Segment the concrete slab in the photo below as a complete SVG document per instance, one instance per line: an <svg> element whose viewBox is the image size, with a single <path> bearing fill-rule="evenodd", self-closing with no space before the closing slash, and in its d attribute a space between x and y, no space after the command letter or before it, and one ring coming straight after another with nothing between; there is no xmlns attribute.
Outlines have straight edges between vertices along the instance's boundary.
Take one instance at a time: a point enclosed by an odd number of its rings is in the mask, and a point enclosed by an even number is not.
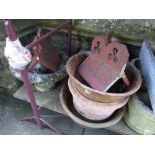
<svg viewBox="0 0 155 155"><path fill-rule="evenodd" d="M48 108L46 109L52 110L59 113L66 115L67 115L61 106L59 96L59 89L55 89L51 91L46 92L42 92L38 91L33 87L33 90L35 97L37 105L39 105L41 107ZM23 86L17 90L14 95L14 97L25 101L30 102L27 94Z"/></svg>
<svg viewBox="0 0 155 155"><path fill-rule="evenodd" d="M85 129L84 133L82 134L87 135L118 135L118 133L109 131L110 130L102 129Z"/></svg>
<svg viewBox="0 0 155 155"><path fill-rule="evenodd" d="M55 133L45 128L46 129L40 130L35 124L28 122L22 122L18 119L26 115L32 115L32 111L29 105L28 104L24 104L24 102L20 100L18 100L7 94L4 90L0 90L0 135L22 135L30 135L28 134L35 135L33 134L40 135L51 135L55 134Z"/></svg>
<svg viewBox="0 0 155 155"><path fill-rule="evenodd" d="M32 110L29 104L21 100L16 99L9 95L3 94L5 93L0 93L0 135L54 135L56 134L52 131L46 128L42 129L39 129L35 122L33 123L25 121L20 121L20 117L21 118L24 116L31 116L32 114ZM42 108L42 114L48 116L47 118L46 116L46 120L56 128L63 133L67 135L79 135L81 134L83 129L79 126L75 124L72 120L64 115L62 115L56 116L59 114L54 112L53 111Z"/></svg>
<svg viewBox="0 0 155 155"><path fill-rule="evenodd" d="M68 117L60 117L62 118L57 117L55 118L51 119L53 120L47 120L52 124L53 124L55 128L59 129L59 131L65 135L81 135L83 130L83 128L76 124Z"/></svg>
<svg viewBox="0 0 155 155"><path fill-rule="evenodd" d="M131 129L127 126L123 119L121 121L114 125L107 128L104 128L110 130L111 131L125 135L135 135L139 134L137 133Z"/></svg>
<svg viewBox="0 0 155 155"><path fill-rule="evenodd" d="M51 110L62 114L67 115L61 106L60 102L59 97L60 88L52 90L53 91L47 92L40 92L34 89L33 87L34 94L38 105L40 106ZM133 135L138 134L132 130L127 126L123 120L120 121L120 122L112 126L105 128L106 129L105 131L109 130L114 132L116 133L128 135ZM23 86L14 94L14 98L15 97L22 100L30 102L29 101L29 100L26 92ZM98 132L102 133L101 130L91 130L85 129L87 135L87 133L98 134Z"/></svg>

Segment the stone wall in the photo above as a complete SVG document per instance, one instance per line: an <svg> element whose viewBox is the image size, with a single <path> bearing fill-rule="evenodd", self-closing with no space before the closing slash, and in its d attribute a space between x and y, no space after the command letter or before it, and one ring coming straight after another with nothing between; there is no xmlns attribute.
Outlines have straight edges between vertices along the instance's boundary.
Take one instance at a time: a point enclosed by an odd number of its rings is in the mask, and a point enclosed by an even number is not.
<svg viewBox="0 0 155 155"><path fill-rule="evenodd" d="M77 35L86 36L91 38L95 35L103 35L108 32L111 31L113 31L113 36L114 38L130 44L137 45L141 45L142 40L145 38L146 38L152 41L153 43L155 40L155 20L149 19L128 19L130 20L124 19L81 19L79 20L73 20L73 28L74 32L73 33ZM54 26L64 21L65 20L42 20L42 25L46 26L47 27Z"/></svg>
<svg viewBox="0 0 155 155"><path fill-rule="evenodd" d="M155 39L155 20L148 20L133 19L129 20L123 19L101 20L97 19L99 20L77 20L75 23L75 28L80 31L84 31L88 33L97 34L103 34L109 31L113 31L114 36L126 40L137 41L141 41L144 39L142 38L147 38L153 40Z"/></svg>

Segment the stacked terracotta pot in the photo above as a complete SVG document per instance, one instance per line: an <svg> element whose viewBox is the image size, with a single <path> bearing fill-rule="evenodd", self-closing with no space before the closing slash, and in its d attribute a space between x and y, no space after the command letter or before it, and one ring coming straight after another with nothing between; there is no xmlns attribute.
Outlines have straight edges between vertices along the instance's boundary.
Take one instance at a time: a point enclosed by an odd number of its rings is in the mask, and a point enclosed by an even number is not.
<svg viewBox="0 0 155 155"><path fill-rule="evenodd" d="M125 71L131 84L127 91L122 93L111 93L99 91L92 88L85 84L84 82L78 73L77 70L80 64L86 59L89 54L89 52L80 52L69 59L67 63L67 71L69 75L69 78L68 83L69 89L73 97L73 102L74 106L79 113L86 118L97 121L105 120L106 119L113 115L114 112L124 106L128 102L130 95L134 94L140 87L141 85L142 80L139 72L133 65L129 64L127 66Z"/></svg>

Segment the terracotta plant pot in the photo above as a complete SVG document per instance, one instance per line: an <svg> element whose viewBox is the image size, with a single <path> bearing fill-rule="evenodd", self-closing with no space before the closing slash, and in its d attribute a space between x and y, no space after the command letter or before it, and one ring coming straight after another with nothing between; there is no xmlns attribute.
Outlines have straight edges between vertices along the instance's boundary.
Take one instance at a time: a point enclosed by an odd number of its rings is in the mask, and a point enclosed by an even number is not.
<svg viewBox="0 0 155 155"><path fill-rule="evenodd" d="M81 52L73 56L68 60L66 68L72 83L80 93L81 94L88 99L91 100L98 102L109 102L107 103L122 101L122 99L129 98L129 96L133 94L140 88L142 81L141 76L138 70L132 65L128 63L125 72L131 84L130 88L129 88L123 93L111 93L99 91L92 88L86 85L77 72L77 69L79 66L83 61L88 56L89 52Z"/></svg>
<svg viewBox="0 0 155 155"><path fill-rule="evenodd" d="M123 116L125 112L126 107L125 106L115 111L112 115L112 116L105 120L97 122L91 121L88 119L80 115L75 108L73 104L72 96L67 85L67 84L63 86L60 93L60 101L62 106L64 110L72 120L78 124L83 127L90 128L103 128L111 126L119 122Z"/></svg>
<svg viewBox="0 0 155 155"><path fill-rule="evenodd" d="M120 108L126 104L128 100L128 97L126 100L126 98L124 99L120 102L106 103L96 102L88 99L81 95L72 84L70 79L69 78L68 83L69 89L73 97L73 103L77 111L83 116L89 119L94 120L103 120L111 116L115 110L119 109Z"/></svg>

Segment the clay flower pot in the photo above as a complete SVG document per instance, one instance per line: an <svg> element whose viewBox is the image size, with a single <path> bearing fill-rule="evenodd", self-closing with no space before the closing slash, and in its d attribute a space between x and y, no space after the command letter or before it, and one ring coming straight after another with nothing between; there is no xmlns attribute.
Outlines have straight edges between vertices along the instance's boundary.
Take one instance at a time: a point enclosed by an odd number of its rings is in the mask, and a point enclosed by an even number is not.
<svg viewBox="0 0 155 155"><path fill-rule="evenodd" d="M78 124L83 127L90 128L103 128L111 126L119 122L123 116L125 112L126 107L124 106L121 108L117 110L113 113L111 117L107 118L106 120L100 121L93 121L84 117L78 113L73 104L72 96L66 83L62 88L60 94L60 101L62 106L64 110L71 119Z"/></svg>
<svg viewBox="0 0 155 155"><path fill-rule="evenodd" d="M81 94L88 99L91 100L98 102L100 102L109 103L122 101L123 99L127 99L139 89L141 85L142 81L141 75L140 74L138 70L132 65L128 63L126 68L125 72L131 84L130 88L129 88L123 93L111 93L99 91L92 88L86 85L83 81L80 76L77 72L77 69L79 66L84 60L88 56L89 52L81 52L71 57L68 61L66 66L69 77L70 78L73 85L80 93Z"/></svg>
<svg viewBox="0 0 155 155"><path fill-rule="evenodd" d="M83 116L87 118L92 120L96 120L98 121L103 120L111 116L115 110L119 109L120 108L126 104L128 100L128 98L125 98L120 102L106 103L96 102L88 99L81 95L72 84L70 79L69 78L68 83L69 89L73 97L73 103L77 111Z"/></svg>

